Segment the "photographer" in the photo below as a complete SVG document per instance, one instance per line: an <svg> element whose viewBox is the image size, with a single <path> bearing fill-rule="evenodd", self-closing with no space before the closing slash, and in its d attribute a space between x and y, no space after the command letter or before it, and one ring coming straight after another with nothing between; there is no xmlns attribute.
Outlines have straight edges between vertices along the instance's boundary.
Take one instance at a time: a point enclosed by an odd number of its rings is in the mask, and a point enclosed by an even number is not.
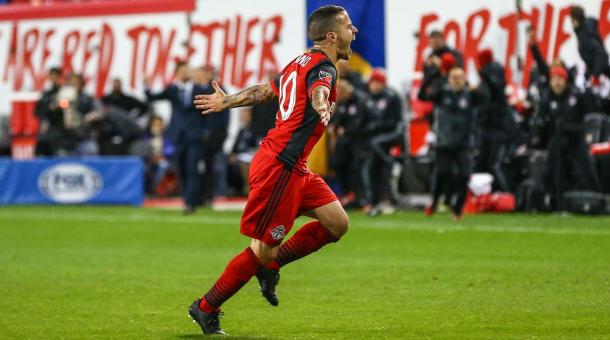
<svg viewBox="0 0 610 340"><path fill-rule="evenodd" d="M43 93L42 97L38 102L35 109L35 115L41 120L41 127L36 151L37 155L54 156L83 155L94 155L98 153L97 145L88 135L84 123L85 115L97 108L97 104L93 98L83 90L85 85L82 75L71 74L67 85L63 86L61 81L62 73L60 69L55 68L50 70L49 77L51 88Z"/></svg>

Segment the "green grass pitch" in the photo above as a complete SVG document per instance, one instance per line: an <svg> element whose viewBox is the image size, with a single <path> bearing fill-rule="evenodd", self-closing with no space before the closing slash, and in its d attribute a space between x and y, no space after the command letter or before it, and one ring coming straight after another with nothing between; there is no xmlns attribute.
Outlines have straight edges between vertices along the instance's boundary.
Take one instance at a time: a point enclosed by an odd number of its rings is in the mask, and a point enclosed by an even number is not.
<svg viewBox="0 0 610 340"><path fill-rule="evenodd" d="M351 229L343 240L284 268L279 286L280 306L274 309L260 296L255 278L223 306L225 313L220 325L234 338L257 339L610 339L610 219L572 216L485 215L468 217L456 224L443 214L428 219L419 213L404 213L372 219L357 213L350 213ZM118 207L0 207L0 338L31 339L192 339L201 337L199 328L187 318L187 306L210 287L229 260L250 242L238 233L239 213L203 210L192 216L184 217L173 211ZM301 226L306 219L299 219L294 227Z"/></svg>

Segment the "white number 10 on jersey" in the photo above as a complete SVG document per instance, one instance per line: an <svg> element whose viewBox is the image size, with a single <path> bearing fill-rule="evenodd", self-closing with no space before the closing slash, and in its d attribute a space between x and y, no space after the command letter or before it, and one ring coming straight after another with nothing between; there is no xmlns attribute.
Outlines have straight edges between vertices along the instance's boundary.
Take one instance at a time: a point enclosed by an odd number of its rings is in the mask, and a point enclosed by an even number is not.
<svg viewBox="0 0 610 340"><path fill-rule="evenodd" d="M296 100L296 85L297 71L292 71L287 77L283 74L280 78L279 91L279 109L281 114L282 120L287 120L293 112L295 106ZM285 96L288 95L288 98Z"/></svg>

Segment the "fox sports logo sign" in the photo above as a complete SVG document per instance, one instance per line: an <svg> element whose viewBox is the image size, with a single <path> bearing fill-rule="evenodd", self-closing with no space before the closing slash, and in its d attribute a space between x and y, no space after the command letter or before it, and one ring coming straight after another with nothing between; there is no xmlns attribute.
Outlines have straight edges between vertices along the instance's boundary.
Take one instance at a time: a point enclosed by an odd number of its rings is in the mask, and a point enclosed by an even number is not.
<svg viewBox="0 0 610 340"><path fill-rule="evenodd" d="M95 197L100 191L103 185L103 178L96 170L82 164L76 163L63 163L51 167L45 170L40 176L38 180L38 185L42 193L48 198L59 203L80 203L85 202Z"/></svg>

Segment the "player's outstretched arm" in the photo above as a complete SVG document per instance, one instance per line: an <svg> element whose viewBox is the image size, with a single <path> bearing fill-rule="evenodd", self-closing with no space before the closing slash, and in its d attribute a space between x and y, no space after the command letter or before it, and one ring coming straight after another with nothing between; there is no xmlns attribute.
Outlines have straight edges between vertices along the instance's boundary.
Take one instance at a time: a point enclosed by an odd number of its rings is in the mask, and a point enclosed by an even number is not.
<svg viewBox="0 0 610 340"><path fill-rule="evenodd" d="M312 92L312 99L311 97L312 106L318 113L320 115L321 121L326 127L330 119L330 105L328 101L329 95L330 95L330 91L327 87L323 86L316 86Z"/></svg>
<svg viewBox="0 0 610 340"><path fill-rule="evenodd" d="M207 95L199 95L195 96L194 104L198 110L203 110L203 114L208 114L214 112L220 112L231 108L254 105L270 101L276 96L270 84L269 83L256 85L250 87L238 93L231 95L226 95L215 80L211 83L215 91L213 94Z"/></svg>

